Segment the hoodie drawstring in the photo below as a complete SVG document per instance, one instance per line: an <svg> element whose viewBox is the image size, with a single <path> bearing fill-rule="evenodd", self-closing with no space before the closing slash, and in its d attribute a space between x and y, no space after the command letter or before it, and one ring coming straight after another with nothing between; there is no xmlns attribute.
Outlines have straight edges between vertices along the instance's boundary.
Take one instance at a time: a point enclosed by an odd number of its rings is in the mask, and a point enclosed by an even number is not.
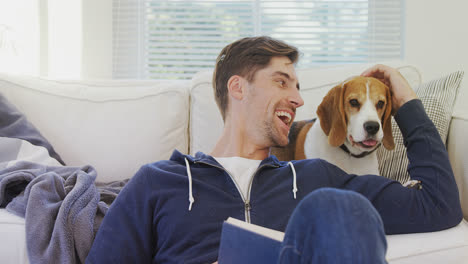
<svg viewBox="0 0 468 264"><path fill-rule="evenodd" d="M296 172L294 166L292 162L288 162L288 166L289 164L293 173L293 190L292 190L294 197L295 200L296 198L296 192L298 191L296 181Z"/></svg>
<svg viewBox="0 0 468 264"><path fill-rule="evenodd" d="M187 172L189 183L189 202L190 202L188 210L191 211L192 205L194 202L194 198L192 192L192 177L190 169L190 166L188 161L186 157L185 160Z"/></svg>
<svg viewBox="0 0 468 264"><path fill-rule="evenodd" d="M188 210L191 211L192 207L193 202L194 204L194 199L192 191L192 177L189 163L186 157L185 159L186 167L189 183L189 206ZM292 191L294 196L294 199L296 199L296 194L298 190L296 180L296 172L294 166L292 162L288 162L288 164L290 167L292 171L293 175L293 187Z"/></svg>

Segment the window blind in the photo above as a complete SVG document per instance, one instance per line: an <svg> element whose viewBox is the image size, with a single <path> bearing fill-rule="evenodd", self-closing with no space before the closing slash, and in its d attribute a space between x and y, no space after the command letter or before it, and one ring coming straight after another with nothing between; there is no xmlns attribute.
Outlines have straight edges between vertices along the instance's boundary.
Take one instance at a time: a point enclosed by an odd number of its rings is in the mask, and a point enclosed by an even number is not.
<svg viewBox="0 0 468 264"><path fill-rule="evenodd" d="M216 57L222 48L229 43L243 37L265 35L280 39L299 48L302 54L298 67L301 68L329 64L360 63L399 59L402 53L402 0L341 0L282 1L274 0L242 0L234 1L212 0L194 0L190 1L174 0L113 0L113 73L115 78L188 79L192 77L196 72L213 68Z"/></svg>

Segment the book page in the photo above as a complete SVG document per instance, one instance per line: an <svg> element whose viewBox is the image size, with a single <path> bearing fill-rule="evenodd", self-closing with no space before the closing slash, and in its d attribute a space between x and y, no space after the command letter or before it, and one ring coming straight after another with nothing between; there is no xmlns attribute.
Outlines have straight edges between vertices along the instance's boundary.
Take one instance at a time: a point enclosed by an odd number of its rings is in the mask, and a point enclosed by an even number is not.
<svg viewBox="0 0 468 264"><path fill-rule="evenodd" d="M284 233L276 230L271 229L257 225L249 223L230 217L225 221L228 223L250 231L278 241L282 241L284 237Z"/></svg>

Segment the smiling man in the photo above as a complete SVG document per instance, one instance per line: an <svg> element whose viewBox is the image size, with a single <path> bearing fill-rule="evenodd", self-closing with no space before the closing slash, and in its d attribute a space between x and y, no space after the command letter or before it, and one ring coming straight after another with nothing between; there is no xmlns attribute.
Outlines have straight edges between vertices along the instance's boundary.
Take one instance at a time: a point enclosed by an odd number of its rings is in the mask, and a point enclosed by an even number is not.
<svg viewBox="0 0 468 264"><path fill-rule="evenodd" d="M427 116L422 105L404 78L395 69L380 65L368 69L363 75L376 77L389 85L393 94L392 101L395 117L404 137L410 162L409 170L411 178L422 182L422 189L409 189L396 182L377 175L352 176L333 165L319 159L283 162L269 155L270 147L287 145L289 129L297 108L304 104L299 92L299 86L294 67L298 58L297 49L281 41L266 37L253 37L239 40L225 47L218 57L213 78L215 97L224 121L224 131L210 155L198 152L194 157L175 151L170 160L157 162L143 166L124 188L112 205L103 221L87 259L87 263L211 263L217 260L222 224L229 216L270 228L286 232L282 247L278 255L280 263L385 263L386 245L385 234L437 231L452 227L461 222L462 216L457 188L445 148L436 129Z"/></svg>
<svg viewBox="0 0 468 264"><path fill-rule="evenodd" d="M225 80L216 80L216 93L219 94L217 101L219 107L224 114L225 127L221 137L211 154L215 157L225 157L236 156L258 160L263 160L268 154L271 146L284 146L288 144L288 136L290 128L295 116L296 109L304 104L299 92L299 86L293 63L289 57L272 57L266 68L260 69L253 76L245 78L239 75L233 75L227 81L227 88L222 84ZM226 98L223 93L230 97L229 103L222 102L220 98ZM228 105L233 110L226 109ZM225 56L223 60L229 60Z"/></svg>

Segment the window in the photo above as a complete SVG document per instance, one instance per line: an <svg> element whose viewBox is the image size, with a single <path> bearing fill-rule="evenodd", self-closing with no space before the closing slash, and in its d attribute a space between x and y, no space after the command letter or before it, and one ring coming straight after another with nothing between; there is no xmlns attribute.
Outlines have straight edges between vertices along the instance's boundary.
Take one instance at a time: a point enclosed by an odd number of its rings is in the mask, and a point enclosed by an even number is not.
<svg viewBox="0 0 468 264"><path fill-rule="evenodd" d="M113 0L113 74L115 78L189 79L198 71L213 68L216 57L224 46L237 39L249 36L266 35L281 39L299 48L302 54L298 68L328 64L361 63L397 59L401 57L402 41L401 26L402 16L402 7L401 0L380 1L376 0L315 0L311 1L245 0L232 1L214 0L194 0L190 1L174 0Z"/></svg>
<svg viewBox="0 0 468 264"><path fill-rule="evenodd" d="M0 72L21 74L38 75L39 71L39 50L40 46L39 29L38 3L34 0L27 0L23 1L0 1Z"/></svg>

